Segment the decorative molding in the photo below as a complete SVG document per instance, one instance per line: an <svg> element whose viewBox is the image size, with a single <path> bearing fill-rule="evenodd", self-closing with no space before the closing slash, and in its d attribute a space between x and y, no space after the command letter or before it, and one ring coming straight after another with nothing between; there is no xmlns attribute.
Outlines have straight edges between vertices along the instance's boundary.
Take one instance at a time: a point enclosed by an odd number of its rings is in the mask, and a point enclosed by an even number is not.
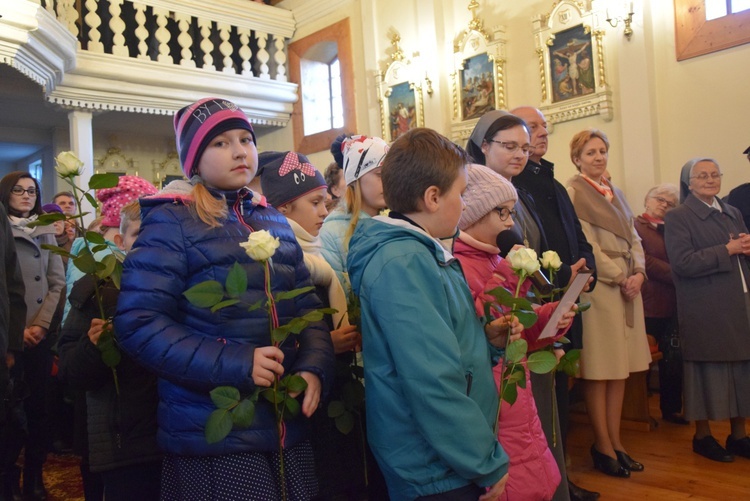
<svg viewBox="0 0 750 501"><path fill-rule="evenodd" d="M278 6L288 9L292 12L294 18L297 26L305 26L330 15L345 12L347 4L353 3L352 0L328 0L321 2L306 0L286 0Z"/></svg>

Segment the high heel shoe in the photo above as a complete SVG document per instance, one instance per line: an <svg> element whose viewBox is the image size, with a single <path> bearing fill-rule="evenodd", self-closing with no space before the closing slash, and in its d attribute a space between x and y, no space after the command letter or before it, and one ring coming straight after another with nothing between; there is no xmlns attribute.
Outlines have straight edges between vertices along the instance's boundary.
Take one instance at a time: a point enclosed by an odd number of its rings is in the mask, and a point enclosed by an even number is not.
<svg viewBox="0 0 750 501"><path fill-rule="evenodd" d="M628 454L623 451L619 451L615 450L616 455L620 465L627 469L631 471L640 472L644 470L644 465L632 459Z"/></svg>
<svg viewBox="0 0 750 501"><path fill-rule="evenodd" d="M600 452L592 445L590 450L594 465L596 469L608 475L623 478L629 478L630 474L630 471L622 466L618 460Z"/></svg>

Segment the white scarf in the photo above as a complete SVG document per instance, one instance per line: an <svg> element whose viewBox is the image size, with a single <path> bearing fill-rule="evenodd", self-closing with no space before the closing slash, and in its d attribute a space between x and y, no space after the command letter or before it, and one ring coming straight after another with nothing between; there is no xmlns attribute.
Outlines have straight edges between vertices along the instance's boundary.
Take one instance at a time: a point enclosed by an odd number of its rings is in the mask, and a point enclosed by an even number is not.
<svg viewBox="0 0 750 501"><path fill-rule="evenodd" d="M35 221L38 217L37 215L33 215L27 218L22 218L10 215L8 216L12 226L24 232L30 236L38 227L28 227L28 223L29 224Z"/></svg>
<svg viewBox="0 0 750 501"><path fill-rule="evenodd" d="M334 330L349 325L346 298L344 291L332 267L321 255L322 243L319 236L313 236L292 219L287 219L294 232L297 240L303 251L304 261L310 273L313 284L326 288L330 307L339 310L332 317Z"/></svg>

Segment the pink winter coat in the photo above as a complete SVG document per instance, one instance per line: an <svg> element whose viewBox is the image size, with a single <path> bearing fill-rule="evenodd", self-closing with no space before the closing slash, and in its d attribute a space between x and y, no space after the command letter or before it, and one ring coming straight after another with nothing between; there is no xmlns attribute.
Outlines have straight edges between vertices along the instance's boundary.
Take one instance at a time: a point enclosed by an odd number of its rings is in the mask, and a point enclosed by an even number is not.
<svg viewBox="0 0 750 501"><path fill-rule="evenodd" d="M544 434L533 397L528 369L526 369L526 389L518 387L518 398L512 406L502 401L498 430L498 440L510 458L509 478L501 500L522 501L551 500L561 480L561 475ZM479 315L484 315L484 301L491 299L484 292L501 285L514 293L518 281L509 264L498 255L479 248L485 246L462 232L454 245L454 256L460 261ZM521 335L528 343L528 353L550 344L563 335L569 329L559 330L554 338L537 340L558 303L548 303L535 310L539 320ZM500 388L502 364L498 363L493 370L496 384ZM523 297L530 287L530 283L527 279L519 291Z"/></svg>

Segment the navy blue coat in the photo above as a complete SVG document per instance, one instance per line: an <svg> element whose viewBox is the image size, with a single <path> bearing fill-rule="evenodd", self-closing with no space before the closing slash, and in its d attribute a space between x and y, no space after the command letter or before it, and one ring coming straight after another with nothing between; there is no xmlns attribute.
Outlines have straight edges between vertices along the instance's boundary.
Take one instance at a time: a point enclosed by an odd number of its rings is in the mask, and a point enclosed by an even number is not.
<svg viewBox="0 0 750 501"><path fill-rule="evenodd" d="M166 195L141 201L142 223L139 237L125 261L115 323L117 337L122 348L139 362L159 375L158 442L167 453L196 456L277 450L278 442L272 406L261 397L251 428L232 431L223 441L209 445L204 438L205 423L215 407L208 393L216 387L226 385L237 387L244 395L256 389L252 379L254 348L271 345L268 316L263 308L248 312L247 306L235 305L215 312L191 305L183 294L190 287L207 280L225 281L231 267L238 261L247 272L248 290L240 299L249 305L265 298L263 266L251 259L240 246L254 230L268 230L282 242L273 257L272 289L275 293L311 285L309 274L304 264L301 250L284 216L264 203L253 203L248 189L238 191L215 193L226 197L229 211L228 218L219 228L212 228L195 217L185 197ZM320 378L325 392L332 375L334 355L329 330L322 321L311 324L298 335L289 337L282 346L285 373L312 372ZM277 304L280 325L322 305L313 291ZM286 423L286 446L290 447L306 437L307 419L301 415Z"/></svg>

